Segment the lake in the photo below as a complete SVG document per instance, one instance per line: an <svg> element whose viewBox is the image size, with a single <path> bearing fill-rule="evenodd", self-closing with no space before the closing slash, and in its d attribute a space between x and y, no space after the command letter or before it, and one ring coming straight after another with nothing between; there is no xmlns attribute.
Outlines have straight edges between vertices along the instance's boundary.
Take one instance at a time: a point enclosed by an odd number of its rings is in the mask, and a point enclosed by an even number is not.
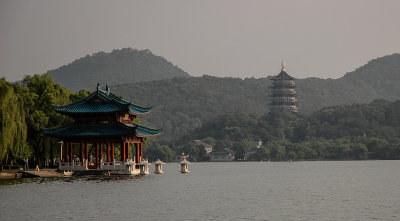
<svg viewBox="0 0 400 221"><path fill-rule="evenodd" d="M190 174L179 174L179 163L167 163L164 167L165 174L158 175L154 174L139 177L119 176L102 177L94 176L51 179L43 179L39 178L0 180L0 220L168 220L347 220L400 220L400 161L303 161L299 162L235 162L213 163L193 163L189 166ZM153 164L150 171L154 171Z"/></svg>

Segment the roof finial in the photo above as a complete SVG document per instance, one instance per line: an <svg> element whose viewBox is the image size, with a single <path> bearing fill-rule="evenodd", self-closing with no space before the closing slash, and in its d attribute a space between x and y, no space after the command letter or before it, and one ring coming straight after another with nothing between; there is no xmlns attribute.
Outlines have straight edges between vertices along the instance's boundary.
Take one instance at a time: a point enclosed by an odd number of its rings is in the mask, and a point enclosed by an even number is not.
<svg viewBox="0 0 400 221"><path fill-rule="evenodd" d="M110 94L110 90L107 84L106 85L106 90L108 96Z"/></svg>
<svg viewBox="0 0 400 221"><path fill-rule="evenodd" d="M285 63L284 64L284 59L282 56L282 67L281 71L284 72L286 72Z"/></svg>
<svg viewBox="0 0 400 221"><path fill-rule="evenodd" d="M100 83L98 83L97 86L97 92L99 92L100 88Z"/></svg>

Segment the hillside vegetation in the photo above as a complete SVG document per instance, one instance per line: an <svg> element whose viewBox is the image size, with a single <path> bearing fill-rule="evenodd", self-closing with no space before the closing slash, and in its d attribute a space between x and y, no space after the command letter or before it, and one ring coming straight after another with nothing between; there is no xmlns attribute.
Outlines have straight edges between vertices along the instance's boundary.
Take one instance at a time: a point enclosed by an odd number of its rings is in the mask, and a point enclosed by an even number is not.
<svg viewBox="0 0 400 221"><path fill-rule="evenodd" d="M138 50L129 48L125 48L120 50L114 50L110 53L100 52L78 59L67 65L65 65L57 69L48 71L53 76L53 80L63 86L76 91L84 89L85 90L89 90L94 89L97 83L112 85L124 83L129 83L167 79L175 77L188 77L188 74L162 57L154 55L150 50Z"/></svg>
<svg viewBox="0 0 400 221"><path fill-rule="evenodd" d="M67 104L80 99L89 95L88 91L80 91L75 93L53 82L49 74L43 74L43 75L25 76L22 87L20 84L7 82L4 78L0 78L0 165L6 164L21 163L22 159L28 158L37 165L42 166L47 159L54 159L55 156L59 156L59 151L56 155L58 139L51 138L46 136L41 132L41 128L51 128L60 126L69 123L72 121L69 117L56 113L52 105L56 105Z"/></svg>
<svg viewBox="0 0 400 221"><path fill-rule="evenodd" d="M214 150L222 150L229 147L234 151L236 160L243 160L246 153L253 150L253 154L245 160L320 160L324 159L335 160L384 159L400 159L400 101L392 102L381 100L377 100L367 104L358 104L327 107L313 113L309 117L290 113L272 112L262 115L252 113L240 112L220 115L206 123L201 127L175 141L169 142L163 141L152 143L147 151L151 153L156 151L160 154L160 147L167 151L169 146L174 151L178 153L184 152L190 155L193 160L208 160L204 156L204 150L192 141L200 139L214 145ZM262 140L263 144L259 149L255 144Z"/></svg>
<svg viewBox="0 0 400 221"><path fill-rule="evenodd" d="M173 116L184 111L207 118L201 127L195 128L191 131L180 131L186 135L179 137L166 137L169 139L150 139L145 150L145 156L153 160L157 158L164 160L170 160L175 153L179 153L183 151L191 156L191 160L208 160L205 150L195 144L192 140L201 139L208 143L214 144L214 150L221 150L227 147L234 149L237 160L243 159L245 153L252 150L254 154L245 160L297 160L320 159L400 159L400 101L393 102L382 100L377 100L369 104L338 105L324 108L309 115L273 112L263 114L250 112L251 102L243 103L239 106L229 106L236 99L257 96L240 87L242 81L237 79L228 79L230 83L220 93L229 92L228 100L215 100L210 97L203 97L203 105L199 105L200 109L183 109L166 90L166 97L170 96L171 102L176 104L172 112L164 111L162 116ZM27 158L39 165L43 165L46 160L59 156L58 139L47 137L41 132L41 128L51 128L70 123L71 119L54 111L52 104L58 105L70 103L88 95L88 91L80 91L75 93L53 82L49 73L44 75L26 76L22 86L16 83L7 82L3 77L0 81L0 164L13 164ZM214 110L223 111L227 108L242 110L215 116L212 110L214 104ZM185 123L191 120L179 116L175 118L177 127L181 124L187 127L193 126ZM203 77L205 85L212 81L216 86L219 82L212 77ZM261 140L264 144L261 148L255 149L254 143ZM173 82L183 81L187 86L193 78L186 79L182 78ZM260 81L255 79L248 79L244 81L250 85ZM192 99L199 95L195 93L194 97L188 97L186 103L190 103ZM184 88L180 88L182 94L186 94ZM203 91L202 87L195 90L193 91ZM229 91L233 87L238 88Z"/></svg>
<svg viewBox="0 0 400 221"><path fill-rule="evenodd" d="M142 118L146 124L164 128L163 137L173 138L187 133L220 114L242 111L256 113L262 115L269 111L268 107L269 101L271 80L264 78L257 79L251 78L242 79L236 78L222 78L207 76L202 77L180 78L113 86L112 90L126 99L141 105L154 105L151 116ZM299 108L301 114L307 115L324 107L342 104L367 103L377 99L385 99L391 101L400 99L400 54L394 54L373 60L361 67L339 79L327 79L309 78L296 80Z"/></svg>

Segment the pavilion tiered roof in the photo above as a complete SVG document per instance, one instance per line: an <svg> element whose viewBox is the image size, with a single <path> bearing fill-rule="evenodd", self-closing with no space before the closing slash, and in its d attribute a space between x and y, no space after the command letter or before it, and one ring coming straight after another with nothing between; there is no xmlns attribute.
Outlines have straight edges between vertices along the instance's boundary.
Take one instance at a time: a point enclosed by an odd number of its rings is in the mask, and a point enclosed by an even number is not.
<svg viewBox="0 0 400 221"><path fill-rule="evenodd" d="M66 105L55 105L53 106L56 112L63 114L70 115L84 114L99 113L127 112L128 112L134 115L144 115L150 112L152 107L143 107L136 105L124 100L113 94L109 92L108 87L106 91L101 90L98 85L97 90L87 97Z"/></svg>

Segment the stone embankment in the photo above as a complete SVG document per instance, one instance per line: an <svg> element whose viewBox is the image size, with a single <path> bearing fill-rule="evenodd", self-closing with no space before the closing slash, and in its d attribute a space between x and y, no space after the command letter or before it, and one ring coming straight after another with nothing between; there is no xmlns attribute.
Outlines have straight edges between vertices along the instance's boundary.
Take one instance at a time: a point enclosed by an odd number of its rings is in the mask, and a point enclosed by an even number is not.
<svg viewBox="0 0 400 221"><path fill-rule="evenodd" d="M19 171L3 172L0 173L0 178L15 178L34 177L43 177L47 178L52 177L64 177L64 175L63 174L58 172L54 169L40 169L39 171L35 170L27 170L23 171L21 170Z"/></svg>

